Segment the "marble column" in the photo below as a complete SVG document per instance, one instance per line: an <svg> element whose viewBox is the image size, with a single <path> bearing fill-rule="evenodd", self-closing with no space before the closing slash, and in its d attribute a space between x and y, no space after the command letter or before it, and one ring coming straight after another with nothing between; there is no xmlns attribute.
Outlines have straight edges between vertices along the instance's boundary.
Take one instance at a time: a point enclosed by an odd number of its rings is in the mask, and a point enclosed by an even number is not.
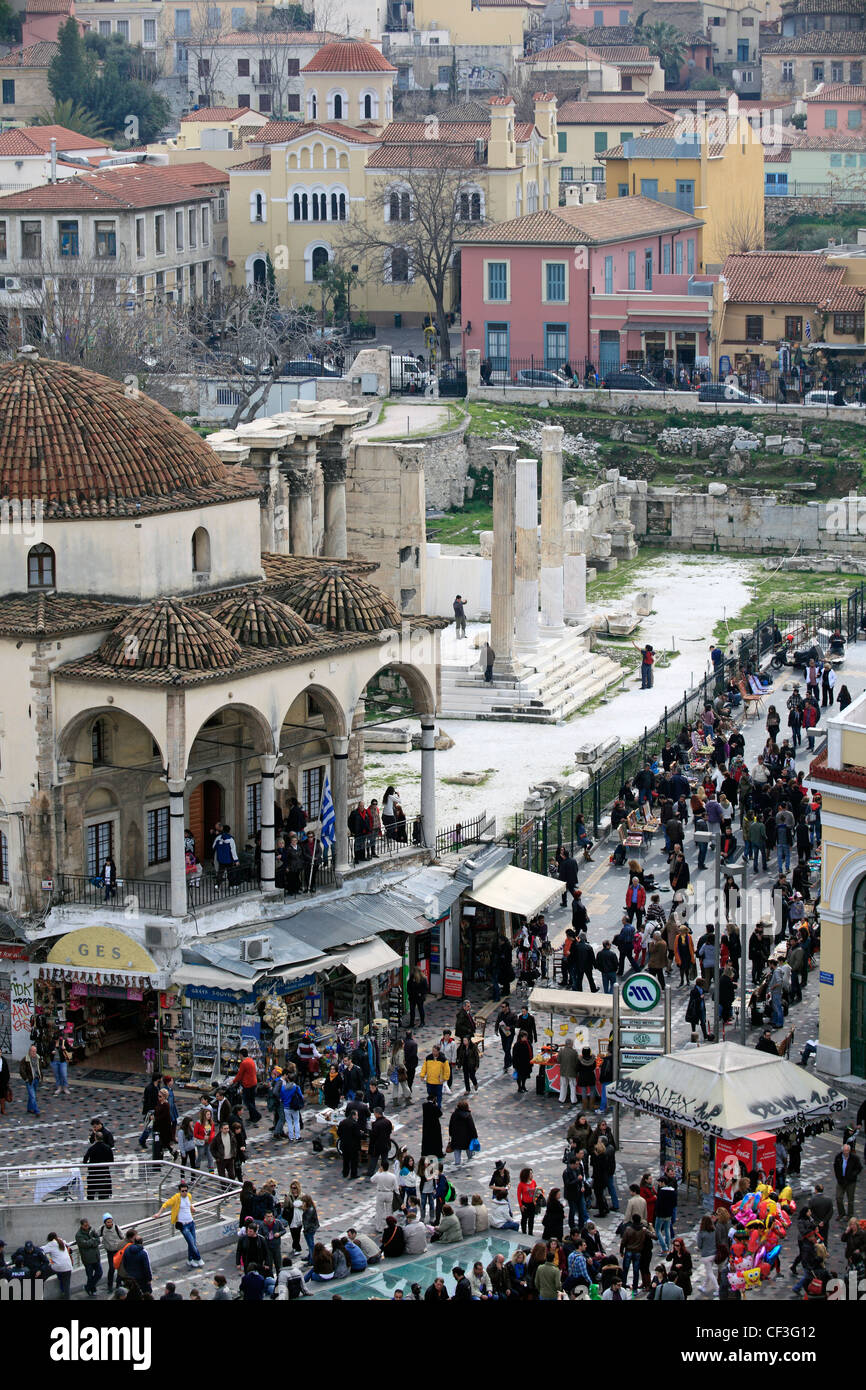
<svg viewBox="0 0 866 1390"><path fill-rule="evenodd" d="M172 917L185 917L188 910L186 865L184 839L185 824L184 795L186 782L185 778L167 778L167 785L170 799L169 820L170 878L170 909Z"/></svg>
<svg viewBox="0 0 866 1390"><path fill-rule="evenodd" d="M562 633L564 626L564 569L562 475L562 442L564 431L562 426L543 426L542 431L541 567L541 628L548 636Z"/></svg>
<svg viewBox="0 0 866 1390"><path fill-rule="evenodd" d="M296 555L313 555L312 522L312 501L313 475L311 470L292 468L287 473L290 491L290 522L291 554Z"/></svg>
<svg viewBox="0 0 866 1390"><path fill-rule="evenodd" d="M330 738L331 754L331 788L335 814L335 830L334 861L337 874L345 872L350 867L348 827L348 759L349 739L344 736L334 736Z"/></svg>
<svg viewBox="0 0 866 1390"><path fill-rule="evenodd" d="M495 655L495 674L509 677L515 677L514 647L515 552L516 546L516 446L496 446L490 450L494 459L492 575L491 584L491 633L490 642Z"/></svg>
<svg viewBox="0 0 866 1390"><path fill-rule="evenodd" d="M263 895L275 891L275 774L277 755L265 754L260 756L261 772L261 823L260 888Z"/></svg>
<svg viewBox="0 0 866 1390"><path fill-rule="evenodd" d="M346 463L346 459L341 457L322 458L321 464L324 481L324 539L323 552L325 556L341 559L347 558Z"/></svg>
<svg viewBox="0 0 866 1390"><path fill-rule="evenodd" d="M421 716L421 809L422 831L424 845L434 853L436 848L436 797L435 774L435 725L432 716Z"/></svg>
<svg viewBox="0 0 866 1390"><path fill-rule="evenodd" d="M516 560L515 583L515 644L517 652L529 652L538 644L538 468L536 459L524 458L516 460Z"/></svg>

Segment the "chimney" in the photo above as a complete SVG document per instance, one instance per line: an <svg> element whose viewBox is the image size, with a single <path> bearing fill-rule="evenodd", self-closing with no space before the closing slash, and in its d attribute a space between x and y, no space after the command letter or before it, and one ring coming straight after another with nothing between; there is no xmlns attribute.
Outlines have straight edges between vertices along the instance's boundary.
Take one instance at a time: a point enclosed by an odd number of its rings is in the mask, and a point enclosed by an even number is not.
<svg viewBox="0 0 866 1390"><path fill-rule="evenodd" d="M579 206L581 201L580 190L579 186L574 184L564 185L565 207L572 207Z"/></svg>
<svg viewBox="0 0 866 1390"><path fill-rule="evenodd" d="M490 134L488 144L488 165L492 168L515 168L517 164L515 136L515 104L512 97L493 97L490 102Z"/></svg>
<svg viewBox="0 0 866 1390"><path fill-rule="evenodd" d="M596 184L592 183L584 183L580 188L580 202L585 205L589 204L593 204L597 202L598 188Z"/></svg>
<svg viewBox="0 0 866 1390"><path fill-rule="evenodd" d="M57 142L55 137L51 137L50 144L50 175L49 182L54 185L57 181L57 176L56 172L57 166Z"/></svg>

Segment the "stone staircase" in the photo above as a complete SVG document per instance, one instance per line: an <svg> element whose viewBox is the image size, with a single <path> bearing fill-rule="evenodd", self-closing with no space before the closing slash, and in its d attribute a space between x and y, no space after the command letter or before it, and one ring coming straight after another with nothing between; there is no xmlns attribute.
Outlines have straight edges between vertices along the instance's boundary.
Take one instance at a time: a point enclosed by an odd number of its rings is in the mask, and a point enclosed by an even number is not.
<svg viewBox="0 0 866 1390"><path fill-rule="evenodd" d="M608 688L612 690L627 673L626 669L607 657L590 651L588 630L569 628L561 639L541 642L537 651L528 657L518 655L516 659L525 670L520 680L494 676L492 684L485 684L480 668L443 664L441 672L441 706L437 717L444 719L468 719L536 723L553 723L563 720Z"/></svg>

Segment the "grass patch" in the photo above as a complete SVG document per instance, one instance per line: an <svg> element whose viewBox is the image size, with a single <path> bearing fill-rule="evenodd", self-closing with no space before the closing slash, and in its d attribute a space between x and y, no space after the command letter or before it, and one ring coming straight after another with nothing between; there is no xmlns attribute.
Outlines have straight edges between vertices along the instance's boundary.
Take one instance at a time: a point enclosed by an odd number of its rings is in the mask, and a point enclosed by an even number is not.
<svg viewBox="0 0 866 1390"><path fill-rule="evenodd" d="M428 519L426 523L427 539L430 541L456 545L478 544L478 537L481 531L493 529L493 512L491 503L485 499L473 500L460 509L453 509L441 517Z"/></svg>
<svg viewBox="0 0 866 1390"><path fill-rule="evenodd" d="M713 630L713 638L722 644L726 642L729 629L750 627L767 617L772 609L776 609L781 615L794 613L803 602L822 602L847 597L851 590L863 583L863 576L858 574L827 574L810 572L766 571L756 561L748 582L752 590L752 598L743 608L717 622ZM726 555L725 558L738 558L742 560L743 556Z"/></svg>
<svg viewBox="0 0 866 1390"><path fill-rule="evenodd" d="M587 585L587 599L592 602L619 597L628 589L636 586L645 578L649 581L650 576L648 572L653 565L671 557L662 547L653 547L649 545L642 545L640 554L633 559L620 561L614 570L599 573Z"/></svg>
<svg viewBox="0 0 866 1390"><path fill-rule="evenodd" d="M452 402L441 402L437 400L425 402L446 408L447 414L447 419L437 426L417 429L388 436L375 436L376 443L398 442L413 438L427 438L445 434L467 423L469 418L462 408ZM401 402L400 398L387 400L387 406L399 406Z"/></svg>

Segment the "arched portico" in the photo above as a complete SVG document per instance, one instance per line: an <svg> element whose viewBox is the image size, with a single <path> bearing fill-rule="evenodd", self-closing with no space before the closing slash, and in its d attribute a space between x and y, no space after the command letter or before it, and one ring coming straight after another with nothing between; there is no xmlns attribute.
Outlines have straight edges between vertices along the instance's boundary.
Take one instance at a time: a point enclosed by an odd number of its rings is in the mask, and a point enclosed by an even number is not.
<svg viewBox="0 0 866 1390"><path fill-rule="evenodd" d="M393 699L399 704L402 693L408 710L420 717L421 729L421 768L420 809L423 843L430 851L435 851L436 838L435 767L435 716L436 702L434 690L422 669L405 661L397 660L386 660L368 676L355 704L353 712L353 728L362 736L367 713L367 693L383 676L398 684ZM423 633L424 638L433 640L433 634ZM389 653L386 645L383 655Z"/></svg>

